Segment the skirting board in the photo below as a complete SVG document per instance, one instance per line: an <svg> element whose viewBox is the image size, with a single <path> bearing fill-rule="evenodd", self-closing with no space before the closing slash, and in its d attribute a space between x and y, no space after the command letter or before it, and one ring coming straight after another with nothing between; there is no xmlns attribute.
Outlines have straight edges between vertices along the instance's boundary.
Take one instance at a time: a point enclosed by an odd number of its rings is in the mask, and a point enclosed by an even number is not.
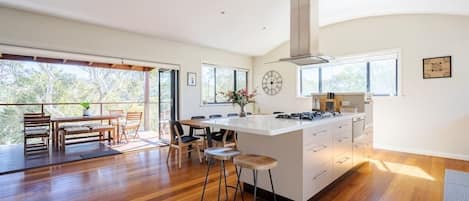
<svg viewBox="0 0 469 201"><path fill-rule="evenodd" d="M460 160L469 161L469 155L452 154L450 153L438 152L420 149L405 148L401 147L386 145L378 144L374 144L374 148L392 151L402 152L415 154L432 156L446 158Z"/></svg>

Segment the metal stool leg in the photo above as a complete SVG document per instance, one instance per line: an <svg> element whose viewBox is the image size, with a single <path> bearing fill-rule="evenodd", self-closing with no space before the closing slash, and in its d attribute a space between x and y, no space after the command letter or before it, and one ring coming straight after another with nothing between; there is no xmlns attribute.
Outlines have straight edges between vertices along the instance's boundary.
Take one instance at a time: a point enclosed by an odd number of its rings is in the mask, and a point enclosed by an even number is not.
<svg viewBox="0 0 469 201"><path fill-rule="evenodd" d="M220 201L221 188L222 174L223 168L223 164L222 166L223 161L222 160L220 166L219 181L218 195L218 199L216 200Z"/></svg>
<svg viewBox="0 0 469 201"><path fill-rule="evenodd" d="M253 170L253 174L254 186L254 199L252 200L256 201L257 195L257 170Z"/></svg>
<svg viewBox="0 0 469 201"><path fill-rule="evenodd" d="M242 201L244 201L244 194L242 188L240 184L240 176L242 171L242 167L241 166L238 174L238 170L236 165L235 164L235 169L237 177L237 182L236 189L234 195L234 201L236 201L238 188L240 189Z"/></svg>
<svg viewBox="0 0 469 201"><path fill-rule="evenodd" d="M223 168L224 181L225 187L225 200L228 200L228 188L226 176L225 165L225 160L224 162L222 159L221 164Z"/></svg>
<svg viewBox="0 0 469 201"><path fill-rule="evenodd" d="M212 162L211 164L211 159L210 161L209 159L208 164L205 180L203 190L201 198L201 201L205 200L204 199L204 196L206 188L206 187L208 180L209 173L211 166Z"/></svg>
<svg viewBox="0 0 469 201"><path fill-rule="evenodd" d="M272 178L271 170L270 169L268 170L271 186L274 199L274 201L276 201L276 196L273 183Z"/></svg>

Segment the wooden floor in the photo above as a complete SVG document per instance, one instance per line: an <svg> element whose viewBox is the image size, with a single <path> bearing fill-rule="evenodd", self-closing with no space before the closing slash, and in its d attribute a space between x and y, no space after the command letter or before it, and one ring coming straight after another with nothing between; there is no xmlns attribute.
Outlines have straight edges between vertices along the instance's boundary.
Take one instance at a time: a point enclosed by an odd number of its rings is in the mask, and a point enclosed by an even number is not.
<svg viewBox="0 0 469 201"><path fill-rule="evenodd" d="M199 164L195 156L191 159L185 159L182 169L178 169L174 162L167 167L165 160L167 151L167 147L148 150L72 163L5 175L0 176L0 200L142 200L199 200L206 170L206 165ZM375 151L373 159L369 164L364 165L321 194L318 199L326 201L331 200L390 200L394 201L419 200L425 201L442 200L444 172L445 168L469 172L469 162L384 151ZM216 193L218 189L218 169L214 169L210 176L206 200L216 200ZM228 174L228 181L232 186L235 182L234 169L230 163Z"/></svg>

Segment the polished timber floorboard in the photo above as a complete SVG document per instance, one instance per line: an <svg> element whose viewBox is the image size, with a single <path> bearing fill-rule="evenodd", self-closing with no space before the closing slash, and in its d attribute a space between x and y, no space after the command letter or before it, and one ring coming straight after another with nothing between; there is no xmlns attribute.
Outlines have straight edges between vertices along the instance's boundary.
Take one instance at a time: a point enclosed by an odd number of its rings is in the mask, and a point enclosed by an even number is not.
<svg viewBox="0 0 469 201"><path fill-rule="evenodd" d="M169 166L166 165L167 147L163 147L113 156L36 169L0 176L0 200L148 200L200 200L201 191L205 176L206 166L198 163L197 157L193 155L192 159L185 157L181 169L176 168L175 157ZM376 150L370 163L364 165L349 174L321 193L316 200L390 200L394 201L417 200L427 201L443 199L444 172L446 168L469 172L469 162L433 157ZM218 168L214 168L210 175L209 183L205 200L216 200L218 188ZM234 167L230 164L228 170L228 184L235 185ZM233 193L230 189L230 201ZM248 194L247 198L251 198Z"/></svg>

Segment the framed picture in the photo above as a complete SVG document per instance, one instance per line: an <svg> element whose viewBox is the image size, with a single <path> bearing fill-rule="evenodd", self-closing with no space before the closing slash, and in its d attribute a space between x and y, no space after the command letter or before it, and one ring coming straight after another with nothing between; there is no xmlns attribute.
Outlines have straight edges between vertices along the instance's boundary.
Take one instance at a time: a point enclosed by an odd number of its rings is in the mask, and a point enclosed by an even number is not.
<svg viewBox="0 0 469 201"><path fill-rule="evenodd" d="M196 81L197 81L196 77L196 73L194 72L188 72L187 75L187 85L190 86L196 86Z"/></svg>
<svg viewBox="0 0 469 201"><path fill-rule="evenodd" d="M425 79L438 78L450 78L452 75L452 69L451 56L444 56L446 57L425 58L423 60L423 78Z"/></svg>

